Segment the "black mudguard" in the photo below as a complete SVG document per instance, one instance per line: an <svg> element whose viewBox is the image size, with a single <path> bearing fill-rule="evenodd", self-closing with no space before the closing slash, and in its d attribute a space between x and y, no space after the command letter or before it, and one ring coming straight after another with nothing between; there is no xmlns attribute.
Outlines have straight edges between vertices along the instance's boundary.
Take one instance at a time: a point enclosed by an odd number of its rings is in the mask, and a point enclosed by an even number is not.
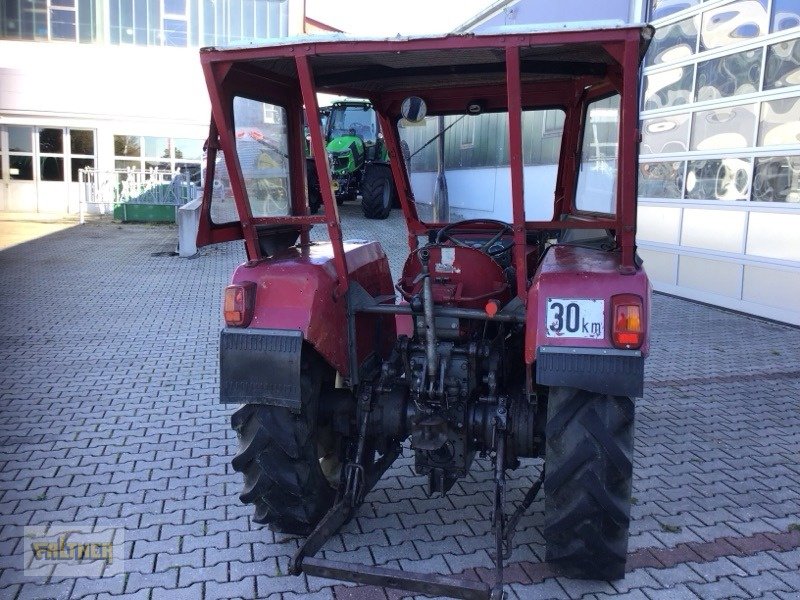
<svg viewBox="0 0 800 600"><path fill-rule="evenodd" d="M302 332L295 330L243 329L225 328L220 333L220 403L261 404L288 408L298 414L301 409L301 354L303 338Z"/></svg>
<svg viewBox="0 0 800 600"><path fill-rule="evenodd" d="M639 397L643 396L644 380L644 358L639 350L596 349L553 346L542 346L537 349L536 372L536 382L542 385L571 387L598 393L622 396Z"/></svg>

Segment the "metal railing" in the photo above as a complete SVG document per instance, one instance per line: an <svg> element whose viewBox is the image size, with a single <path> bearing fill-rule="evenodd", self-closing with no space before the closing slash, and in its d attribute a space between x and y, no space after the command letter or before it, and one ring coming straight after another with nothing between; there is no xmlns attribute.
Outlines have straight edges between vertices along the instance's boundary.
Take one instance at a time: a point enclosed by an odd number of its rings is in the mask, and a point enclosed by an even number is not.
<svg viewBox="0 0 800 600"><path fill-rule="evenodd" d="M115 207L122 207L122 221L127 219L127 205L174 206L177 215L177 208L197 198L199 194L199 187L190 182L187 176L181 172L161 171L157 169L129 169L109 171L87 168L79 171L79 198L80 224L84 223L88 205L98 206L100 214L113 213Z"/></svg>

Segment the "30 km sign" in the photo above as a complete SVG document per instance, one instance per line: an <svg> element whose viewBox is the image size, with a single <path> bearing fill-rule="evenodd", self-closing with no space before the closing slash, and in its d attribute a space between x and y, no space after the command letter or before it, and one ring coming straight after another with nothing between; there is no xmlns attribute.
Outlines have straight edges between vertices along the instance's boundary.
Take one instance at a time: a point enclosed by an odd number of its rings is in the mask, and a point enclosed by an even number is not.
<svg viewBox="0 0 800 600"><path fill-rule="evenodd" d="M547 337L578 338L598 339L604 336L604 300L595 299L548 298L547 302L546 321Z"/></svg>

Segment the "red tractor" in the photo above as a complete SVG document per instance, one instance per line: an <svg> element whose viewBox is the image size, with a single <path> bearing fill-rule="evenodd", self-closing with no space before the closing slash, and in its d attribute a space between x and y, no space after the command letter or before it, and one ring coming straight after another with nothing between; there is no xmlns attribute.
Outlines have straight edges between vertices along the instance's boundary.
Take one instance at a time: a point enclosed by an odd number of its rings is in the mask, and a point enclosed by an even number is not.
<svg viewBox="0 0 800 600"><path fill-rule="evenodd" d="M571 30L386 40L292 40L265 47L200 52L213 107L206 176L213 182L215 165L224 159L234 197L235 212L206 185L198 245L244 239L248 260L237 268L224 294L224 327L220 339L220 401L241 405L231 418L240 443L232 467L244 476L241 500L255 506L255 521L281 531L307 536L291 562L289 571L461 598L501 598L504 560L511 555L514 529L543 486L546 559L566 576L616 580L624 575L628 541L633 447L634 397L642 396L651 289L635 248L637 175L639 62L654 32L648 25L598 30ZM495 586L443 576L316 559L317 550L356 512L369 491L404 450L414 453L416 473L427 476L430 493L445 493L469 471L476 455L491 459L494 471ZM320 176L324 215L309 214L303 113L317 114L317 92L369 99L378 115L408 233L408 255L396 284L379 241L343 241L320 119L308 119L316 171ZM506 478L520 476L521 458L543 458L540 475L517 510L506 513ZM329 241L311 242L310 229L326 227ZM452 153L471 151L471 159L462 158L454 170Z"/></svg>

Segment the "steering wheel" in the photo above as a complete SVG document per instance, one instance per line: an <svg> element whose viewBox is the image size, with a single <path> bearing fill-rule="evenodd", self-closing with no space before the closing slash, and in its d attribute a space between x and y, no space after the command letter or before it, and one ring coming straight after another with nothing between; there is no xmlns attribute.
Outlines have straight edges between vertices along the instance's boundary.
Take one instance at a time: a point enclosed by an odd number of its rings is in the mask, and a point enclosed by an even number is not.
<svg viewBox="0 0 800 600"><path fill-rule="evenodd" d="M512 228L509 224L502 221L490 219L468 219L448 224L440 229L436 237L435 243L440 244L445 240L449 240L456 245L462 247L474 248L473 246L462 241L455 237L451 232L453 228L479 224L487 224L496 226L498 230L496 234L478 248L480 250L491 256L501 254L507 250L506 246L492 251L490 249L503 235L514 232Z"/></svg>

